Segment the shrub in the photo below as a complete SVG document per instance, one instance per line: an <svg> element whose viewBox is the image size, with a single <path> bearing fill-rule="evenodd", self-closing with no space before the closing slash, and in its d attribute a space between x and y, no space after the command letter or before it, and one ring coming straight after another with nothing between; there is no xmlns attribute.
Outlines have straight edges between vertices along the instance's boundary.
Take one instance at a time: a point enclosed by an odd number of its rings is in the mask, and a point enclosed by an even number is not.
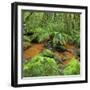
<svg viewBox="0 0 90 90"><path fill-rule="evenodd" d="M73 58L72 58L69 64L65 67L64 71L64 75L75 75L80 74L80 65L77 59Z"/></svg>
<svg viewBox="0 0 90 90"><path fill-rule="evenodd" d="M36 42L40 42L39 43L44 41L48 39L49 39L49 33L45 30L44 29L39 27L40 28L35 28L37 29L33 30L33 35L31 37L32 42L34 39Z"/></svg>
<svg viewBox="0 0 90 90"><path fill-rule="evenodd" d="M45 57L49 57L53 58L54 56L52 51L48 49L44 49L46 50L42 50L44 51L40 54Z"/></svg>
<svg viewBox="0 0 90 90"><path fill-rule="evenodd" d="M24 63L24 69L23 67L24 76L27 77L33 76L31 77L38 76L46 76L55 75L59 75L60 74L59 69L57 64L53 58L45 57L38 55L36 56L26 63Z"/></svg>

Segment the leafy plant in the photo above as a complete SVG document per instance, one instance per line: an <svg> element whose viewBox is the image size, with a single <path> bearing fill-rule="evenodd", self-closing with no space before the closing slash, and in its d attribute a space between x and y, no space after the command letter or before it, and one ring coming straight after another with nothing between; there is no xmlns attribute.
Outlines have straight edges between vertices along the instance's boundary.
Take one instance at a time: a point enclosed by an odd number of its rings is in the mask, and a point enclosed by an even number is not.
<svg viewBox="0 0 90 90"><path fill-rule="evenodd" d="M31 42L30 37L25 35L24 34L23 41L26 42Z"/></svg>
<svg viewBox="0 0 90 90"><path fill-rule="evenodd" d="M35 34L38 33L38 35L36 37L38 42L42 42L49 39L49 32L48 32L45 30L41 28L37 28Z"/></svg>
<svg viewBox="0 0 90 90"><path fill-rule="evenodd" d="M49 57L53 58L54 56L53 52L52 51L48 49L44 49L40 55L44 56L45 57Z"/></svg>
<svg viewBox="0 0 90 90"><path fill-rule="evenodd" d="M27 35L27 33L31 33L30 32L34 34L32 35L31 35L29 39L32 41L32 40L36 40L38 42L42 42L48 39L50 40L51 39L53 44L54 45L58 43L60 43L62 45L67 43L68 42L70 43L75 42L77 45L78 47L80 44L80 14L65 13L45 12L39 12L25 11L26 10L22 11L23 22L24 34ZM49 36L53 36L53 38L49 38L51 37Z"/></svg>
<svg viewBox="0 0 90 90"><path fill-rule="evenodd" d="M23 40L23 48L25 49L30 46L31 46L31 41L29 36L24 35Z"/></svg>
<svg viewBox="0 0 90 90"><path fill-rule="evenodd" d="M44 57L40 55L38 55L36 56L26 63L24 63L23 68L24 66L23 70L24 76L27 77L34 76L32 77L37 76L46 76L55 75L59 75L60 73L60 71L57 64L53 58L48 57Z"/></svg>
<svg viewBox="0 0 90 90"><path fill-rule="evenodd" d="M53 41L52 41L54 46L58 44L63 45L65 45L68 39L67 36L68 35L64 33L54 32L53 35Z"/></svg>
<svg viewBox="0 0 90 90"><path fill-rule="evenodd" d="M31 43L29 42L23 42L23 48L26 49L31 46Z"/></svg>
<svg viewBox="0 0 90 90"><path fill-rule="evenodd" d="M80 35L76 34L74 38L74 42L78 48L79 46L80 48Z"/></svg>
<svg viewBox="0 0 90 90"><path fill-rule="evenodd" d="M64 75L75 75L80 74L80 64L78 60L74 58L72 58L69 64L65 67L64 71Z"/></svg>
<svg viewBox="0 0 90 90"><path fill-rule="evenodd" d="M34 33L30 36L31 40L31 41L35 41L40 43L41 42L45 41L45 40L49 39L49 33L42 28L39 27L37 28L31 33Z"/></svg>

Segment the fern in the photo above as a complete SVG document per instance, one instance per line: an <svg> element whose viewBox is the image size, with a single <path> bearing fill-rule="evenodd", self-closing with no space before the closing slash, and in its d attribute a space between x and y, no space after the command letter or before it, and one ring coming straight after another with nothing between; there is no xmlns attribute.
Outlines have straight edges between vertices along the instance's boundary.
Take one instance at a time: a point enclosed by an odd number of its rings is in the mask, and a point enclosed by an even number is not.
<svg viewBox="0 0 90 90"><path fill-rule="evenodd" d="M28 77L33 76L31 77L38 76L46 76L59 75L60 73L60 71L57 64L53 58L40 56L41 55L38 55L36 56L26 63L23 64L24 69L23 67L23 69L24 77Z"/></svg>
<svg viewBox="0 0 90 90"><path fill-rule="evenodd" d="M64 75L75 75L80 74L80 65L78 60L74 58L72 58L69 64L65 67L64 71Z"/></svg>

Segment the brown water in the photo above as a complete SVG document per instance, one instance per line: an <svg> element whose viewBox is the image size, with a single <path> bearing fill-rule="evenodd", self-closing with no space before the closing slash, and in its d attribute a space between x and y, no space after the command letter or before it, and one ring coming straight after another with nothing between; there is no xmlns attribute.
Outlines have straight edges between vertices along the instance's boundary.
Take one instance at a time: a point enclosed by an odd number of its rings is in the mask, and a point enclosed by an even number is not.
<svg viewBox="0 0 90 90"><path fill-rule="evenodd" d="M42 44L33 44L32 47L29 48L24 51L24 58L27 59L31 58L38 54L39 53L44 49L44 45Z"/></svg>
<svg viewBox="0 0 90 90"><path fill-rule="evenodd" d="M24 58L28 60L28 59L33 57L38 54L44 49L45 49L44 44L33 44L32 46L24 51ZM69 49L70 52L64 51L66 52L57 52L57 51L53 53L58 56L62 59L64 59L63 62L63 64L68 64L71 58L73 58L75 55L73 49L74 51L75 47L74 45L66 45L65 47Z"/></svg>
<svg viewBox="0 0 90 90"><path fill-rule="evenodd" d="M74 51L75 47L76 46L70 45L66 45L65 47L70 51L68 52L69 51L61 52L55 52L56 55L60 56L63 61L63 64L68 64L73 57L75 57Z"/></svg>

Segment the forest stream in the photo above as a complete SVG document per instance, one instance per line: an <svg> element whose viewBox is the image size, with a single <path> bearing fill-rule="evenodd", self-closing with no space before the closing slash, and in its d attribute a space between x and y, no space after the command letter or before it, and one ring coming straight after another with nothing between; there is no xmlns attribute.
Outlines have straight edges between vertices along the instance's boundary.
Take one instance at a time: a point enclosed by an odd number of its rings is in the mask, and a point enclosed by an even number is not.
<svg viewBox="0 0 90 90"><path fill-rule="evenodd" d="M23 76L26 77L46 76L50 76L55 75L53 76L60 75L76 75L80 74L80 13L61 12L39 12L35 11L33 12L29 10L22 10L22 16L23 38L22 42L23 46L23 67Z"/></svg>
<svg viewBox="0 0 90 90"><path fill-rule="evenodd" d="M69 45L64 46L69 49L69 53L68 51L62 52L55 51L54 54L61 57L63 60L63 64L68 64L68 62L72 59L70 58L77 57L75 55L75 51L78 50L74 45L71 45L67 44ZM38 54L43 50L45 49L44 44L41 43L37 44L38 43L34 44L36 43L32 44L32 46L24 50L24 59L27 60L33 57ZM78 60L79 60L79 59L78 58Z"/></svg>

